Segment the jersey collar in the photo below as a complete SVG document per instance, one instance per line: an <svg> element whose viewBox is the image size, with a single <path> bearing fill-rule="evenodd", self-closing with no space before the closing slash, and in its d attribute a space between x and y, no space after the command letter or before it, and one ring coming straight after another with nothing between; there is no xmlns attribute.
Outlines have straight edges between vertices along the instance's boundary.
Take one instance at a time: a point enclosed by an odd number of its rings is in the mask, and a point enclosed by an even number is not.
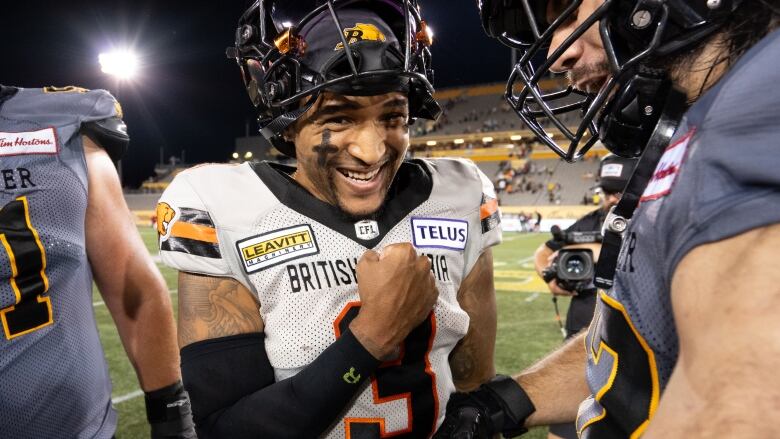
<svg viewBox="0 0 780 439"><path fill-rule="evenodd" d="M381 213L375 219L379 228L379 235L369 240L364 240L357 237L355 227L356 219L346 217L338 207L322 201L311 194L291 177L296 168L275 163L263 162L251 165L255 172L263 182L285 206L324 225L367 248L372 248L381 242L384 236L415 209L429 198L433 187L431 173L421 161L413 160L402 163L388 191Z"/></svg>

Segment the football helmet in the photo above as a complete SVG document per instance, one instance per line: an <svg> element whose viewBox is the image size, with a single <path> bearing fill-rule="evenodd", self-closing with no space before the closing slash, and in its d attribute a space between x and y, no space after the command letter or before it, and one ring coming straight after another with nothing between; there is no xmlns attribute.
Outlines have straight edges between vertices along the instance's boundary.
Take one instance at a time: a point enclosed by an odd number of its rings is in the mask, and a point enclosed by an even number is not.
<svg viewBox="0 0 780 439"><path fill-rule="evenodd" d="M417 0L256 0L240 18L233 47L227 48L227 56L237 61L250 99L258 111L261 132L280 152L295 157L294 145L283 138L282 133L314 104L321 92L325 90L347 95L375 95L400 90L409 96L410 118L436 119L442 111L433 97L433 73L430 48L433 41L432 31L422 18Z"/></svg>
<svg viewBox="0 0 780 439"><path fill-rule="evenodd" d="M540 140L567 161L577 161L600 139L611 152L623 157L638 157L649 140L665 108L672 86L666 69L659 61L684 49L692 47L720 28L743 0L604 0L552 53L546 54L556 31L578 17L578 10L585 0L478 0L483 27L488 35L519 51L521 55L508 80L505 97L509 104ZM592 26L598 26L612 75L596 94L591 94L569 87L562 90L551 89L543 79L550 77L552 65ZM560 132L564 140L559 144L545 128ZM570 129L565 122L573 115L578 122L576 129Z"/></svg>

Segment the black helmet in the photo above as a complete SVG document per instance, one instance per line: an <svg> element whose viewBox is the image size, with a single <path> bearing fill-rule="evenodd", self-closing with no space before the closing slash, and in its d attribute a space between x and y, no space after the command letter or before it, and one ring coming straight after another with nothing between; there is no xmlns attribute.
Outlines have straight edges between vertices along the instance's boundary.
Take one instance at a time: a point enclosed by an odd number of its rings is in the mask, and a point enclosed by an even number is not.
<svg viewBox="0 0 780 439"><path fill-rule="evenodd" d="M568 161L574 161L582 157L600 138L609 150L620 156L637 157L641 154L667 104L667 97L673 93L667 70L654 66L654 60L693 46L723 26L729 16L744 0L605 0L542 62L557 29L575 19L583 0L557 1L563 10L550 22L547 16L548 0L478 0L483 26L488 35L521 52L521 57L512 72L507 85L506 98L514 110L542 142ZM540 81L549 76L551 67L578 38L594 25L598 25L612 75L597 94L589 94L569 87L563 90L544 91ZM568 144L558 144L543 126L544 118L562 133ZM564 121L566 115L575 113L579 118L577 129L570 130Z"/></svg>
<svg viewBox="0 0 780 439"><path fill-rule="evenodd" d="M432 32L421 16L417 0L257 0L240 18L234 47L228 48L227 55L238 62L250 98L257 109L262 133L277 149L290 156L295 156L294 145L284 140L280 134L310 108L323 90L349 95L375 95L400 90L408 94L411 118L436 119L442 111L433 96L431 56Z"/></svg>

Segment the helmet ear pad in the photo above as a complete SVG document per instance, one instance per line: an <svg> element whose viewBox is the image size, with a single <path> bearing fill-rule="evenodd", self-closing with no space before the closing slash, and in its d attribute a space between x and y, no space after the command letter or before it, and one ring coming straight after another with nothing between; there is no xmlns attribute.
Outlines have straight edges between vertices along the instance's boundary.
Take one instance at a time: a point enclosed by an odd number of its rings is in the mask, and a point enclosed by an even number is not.
<svg viewBox="0 0 780 439"><path fill-rule="evenodd" d="M265 109L267 106L263 99L259 84L263 83L262 79L264 75L262 68L260 65L259 61L252 59L245 60L244 76L245 84L248 94L253 105L259 109L262 105Z"/></svg>
<svg viewBox="0 0 780 439"><path fill-rule="evenodd" d="M245 63L245 80L247 91L253 104L258 110L265 111L271 109L270 102L283 100L292 96L293 91L291 85L292 78L289 67L284 63L280 63L271 70L265 72L259 61L252 59L247 59Z"/></svg>

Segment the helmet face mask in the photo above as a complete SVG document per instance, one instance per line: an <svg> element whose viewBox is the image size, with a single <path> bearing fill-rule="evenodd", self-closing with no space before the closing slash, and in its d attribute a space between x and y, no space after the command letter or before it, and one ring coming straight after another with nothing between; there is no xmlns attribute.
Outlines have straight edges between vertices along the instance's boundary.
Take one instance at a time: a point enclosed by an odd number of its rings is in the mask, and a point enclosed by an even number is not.
<svg viewBox="0 0 780 439"><path fill-rule="evenodd" d="M294 147L282 139L282 132L308 110L322 92L326 90L343 94L362 95L380 94L400 90L408 93L411 118L436 119L442 110L433 98L431 55L432 36L420 14L417 0L257 0L241 17L236 34L236 45L227 49L228 57L236 60L249 95L258 112L263 135L285 154L294 156ZM322 47L322 40L333 41L332 46ZM361 21L363 11L368 18Z"/></svg>
<svg viewBox="0 0 780 439"><path fill-rule="evenodd" d="M556 32L577 19L584 0L563 1L560 10L550 24L547 16L548 0L480 0L480 10L486 32L506 45L520 51L521 55L509 78L505 94L508 103L542 142L564 159L571 162L579 160L600 138L611 152L621 156L636 157L640 155L658 121L671 85L667 71L653 67L653 60L695 44L719 28L727 14L739 5L740 0L721 0L713 10L709 7L715 2L678 0L603 0L551 53L547 53ZM594 25L598 28L610 74L597 93L589 93L570 87L563 90L547 81L554 63ZM560 143L554 139L556 133L548 133L545 128L557 131L563 138Z"/></svg>

